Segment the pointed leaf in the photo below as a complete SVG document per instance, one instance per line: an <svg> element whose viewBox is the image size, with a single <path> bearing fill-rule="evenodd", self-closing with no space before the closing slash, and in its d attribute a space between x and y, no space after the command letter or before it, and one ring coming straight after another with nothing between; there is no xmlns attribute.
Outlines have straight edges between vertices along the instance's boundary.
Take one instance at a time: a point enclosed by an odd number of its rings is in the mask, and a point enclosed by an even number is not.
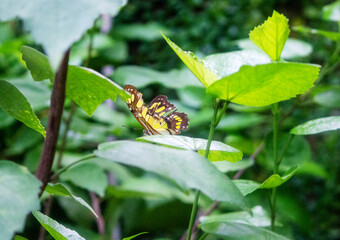
<svg viewBox="0 0 340 240"><path fill-rule="evenodd" d="M98 218L97 214L95 212L90 205L83 200L83 199L72 194L70 190L67 187L60 183L54 184L49 183L46 187L45 190L47 192L52 195L65 196L73 198L74 200L85 207L89 210Z"/></svg>
<svg viewBox="0 0 340 240"><path fill-rule="evenodd" d="M215 82L207 88L207 93L228 101L249 106L265 106L277 102L286 100L308 91L313 86L313 82L317 79L319 71L319 66L309 64L293 63L285 63L284 62L252 66L242 66L240 71ZM281 90L285 88L285 92Z"/></svg>
<svg viewBox="0 0 340 240"><path fill-rule="evenodd" d="M300 135L308 135L320 133L324 132L329 131L340 129L340 116L334 116L330 117L320 118L309 121L294 128L290 131L291 134Z"/></svg>
<svg viewBox="0 0 340 240"><path fill-rule="evenodd" d="M21 46L22 58L26 64L27 68L30 72L34 81L40 81L48 79L52 82L54 81L54 73L49 63L47 56L36 50L32 48L27 46L23 46L22 48Z"/></svg>
<svg viewBox="0 0 340 240"><path fill-rule="evenodd" d="M340 2L339 0L323 7L322 11L322 15L323 19L330 21L340 21Z"/></svg>
<svg viewBox="0 0 340 240"><path fill-rule="evenodd" d="M142 232L140 233L139 233L135 235L125 238L122 239L124 240L130 240L138 236L143 234L147 234L149 232Z"/></svg>
<svg viewBox="0 0 340 240"><path fill-rule="evenodd" d="M205 87L207 87L212 83L218 79L218 78L215 73L209 66L205 61L199 58L194 54L192 52L184 51L179 47L163 34L162 35L168 44L182 61Z"/></svg>
<svg viewBox="0 0 340 240"><path fill-rule="evenodd" d="M10 161L1 160L0 164L0 232L1 240L9 240L13 238L14 233L23 231L25 225L26 217L30 212L39 209L39 202L38 195L40 191L41 182L34 177L25 167Z"/></svg>
<svg viewBox="0 0 340 240"><path fill-rule="evenodd" d="M34 217L40 222L40 223L50 234L55 240L86 240L82 237L76 232L65 227L61 224L49 217L45 215L38 211L33 212Z"/></svg>
<svg viewBox="0 0 340 240"><path fill-rule="evenodd" d="M8 82L0 79L0 108L5 112L22 122L27 126L35 130L40 133L45 137L46 135L44 127L41 124L39 120L35 114L30 104L25 97L15 86Z"/></svg>
<svg viewBox="0 0 340 240"><path fill-rule="evenodd" d="M29 1L21 0L17 0L14 5L13 0L2 0L0 6L0 20L5 21L12 19L16 17L22 18L25 29L30 32L37 43L41 43L49 58L50 62L54 69L58 67L60 59L62 58L64 52L86 32L92 26L95 19L104 12L112 15L116 15L121 7L126 4L126 0L117 0L113 1L107 0L97 1L77 0L79 1L58 0L54 1L34 0Z"/></svg>
<svg viewBox="0 0 340 240"><path fill-rule="evenodd" d="M98 106L107 99L111 99L115 101L118 95L124 99L122 100L126 100L129 96L121 87L109 79L94 70L82 67L73 66L69 66L67 79L66 94L74 101L91 117Z"/></svg>
<svg viewBox="0 0 340 240"><path fill-rule="evenodd" d="M288 240L288 238L277 234L264 228L257 227L252 225L234 222L214 222L210 223L202 224L201 227L202 230L207 233L216 235L226 237L231 240L245 240L249 239L264 240Z"/></svg>
<svg viewBox="0 0 340 240"><path fill-rule="evenodd" d="M192 138L184 136L162 135L155 135L151 136L148 136L137 138L137 141L143 141L156 143L158 144L170 146L182 149L191 150L197 152L204 157L205 153L206 147L208 141L204 139L196 138ZM243 154L238 150L227 145L221 142L216 141L212 141L211 144L208 159L212 162L219 161L223 161L236 162L242 159Z"/></svg>
<svg viewBox="0 0 340 240"><path fill-rule="evenodd" d="M263 182L259 188L263 189L263 188L267 189L269 188L273 188L277 187L281 185L290 179L296 172L299 168L300 167L296 166L287 171L283 176L277 175L279 174L274 174L268 178L265 182Z"/></svg>
<svg viewBox="0 0 340 240"><path fill-rule="evenodd" d="M97 156L108 159L112 161L117 162L141 168L174 180L179 185L185 188L193 188L201 191L213 200L227 202L235 207L245 208L245 204L242 195L226 175L220 172L207 160L198 154L192 151L168 148L146 143L129 141L118 141L116 142L110 142L99 145L98 150L94 152Z"/></svg>
<svg viewBox="0 0 340 240"><path fill-rule="evenodd" d="M252 42L253 42L261 49L274 61L279 61L280 59L281 53L285 44L285 43L288 38L290 30L289 31L288 20L285 16L274 11L272 17L270 17L261 25L256 27L250 32L249 36Z"/></svg>

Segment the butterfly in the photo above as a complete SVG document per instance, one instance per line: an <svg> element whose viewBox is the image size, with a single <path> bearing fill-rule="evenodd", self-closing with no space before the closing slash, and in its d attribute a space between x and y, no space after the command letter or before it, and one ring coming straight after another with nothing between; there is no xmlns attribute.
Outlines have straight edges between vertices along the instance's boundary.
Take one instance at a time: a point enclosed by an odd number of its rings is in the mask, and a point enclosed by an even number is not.
<svg viewBox="0 0 340 240"><path fill-rule="evenodd" d="M143 94L139 92L134 86L130 85L125 85L124 90L132 95L127 101L127 105L134 116L144 129L143 131L144 135L168 135L179 134L183 129L187 129L189 122L189 120L186 114L182 112L178 112L175 106L169 102L167 96L163 95L156 96L150 103L147 107L142 98Z"/></svg>

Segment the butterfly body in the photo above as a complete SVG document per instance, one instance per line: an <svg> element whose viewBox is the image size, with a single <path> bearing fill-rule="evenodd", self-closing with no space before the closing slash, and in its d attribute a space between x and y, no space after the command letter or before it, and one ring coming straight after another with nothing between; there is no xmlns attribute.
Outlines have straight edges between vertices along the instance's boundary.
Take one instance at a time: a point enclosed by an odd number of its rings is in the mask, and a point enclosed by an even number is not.
<svg viewBox="0 0 340 240"><path fill-rule="evenodd" d="M177 112L175 106L169 102L167 96L163 95L160 95L154 98L148 106L146 106L142 98L142 94L132 85L125 85L124 90L130 93L132 97L127 100L127 104L130 110L134 116L144 129L144 135L168 135L179 134L181 130L186 129L189 121L185 113Z"/></svg>

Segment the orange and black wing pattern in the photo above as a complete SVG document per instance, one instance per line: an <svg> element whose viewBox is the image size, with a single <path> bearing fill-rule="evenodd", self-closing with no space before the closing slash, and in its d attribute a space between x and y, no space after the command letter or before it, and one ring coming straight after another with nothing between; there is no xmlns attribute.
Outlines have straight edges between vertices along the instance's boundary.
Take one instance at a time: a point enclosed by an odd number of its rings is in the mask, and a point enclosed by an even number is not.
<svg viewBox="0 0 340 240"><path fill-rule="evenodd" d="M181 130L188 128L189 120L186 114L181 112L177 112L177 110L174 105L169 102L167 96L163 95L160 95L154 98L148 106L146 106L142 98L142 94L132 85L125 85L124 90L132 95L127 101L127 105L134 116L144 129L144 135L167 135L180 134Z"/></svg>

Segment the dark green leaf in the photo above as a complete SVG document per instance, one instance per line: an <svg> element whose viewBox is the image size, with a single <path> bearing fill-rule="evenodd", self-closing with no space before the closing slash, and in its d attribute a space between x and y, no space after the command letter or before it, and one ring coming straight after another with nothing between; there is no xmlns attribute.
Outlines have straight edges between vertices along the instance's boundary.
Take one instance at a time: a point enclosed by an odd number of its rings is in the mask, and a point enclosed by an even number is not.
<svg viewBox="0 0 340 240"><path fill-rule="evenodd" d="M291 134L300 135L308 135L320 133L324 132L329 131L340 129L340 116L334 116L330 117L320 118L312 120L311 120L294 128L290 131Z"/></svg>
<svg viewBox="0 0 340 240"><path fill-rule="evenodd" d="M39 120L35 114L30 104L22 93L14 86L10 83L6 81L0 80L0 108L5 112L9 114L29 127L35 130L40 133L45 137L46 135L44 127L41 124Z"/></svg>
<svg viewBox="0 0 340 240"><path fill-rule="evenodd" d="M184 136L155 135L153 136L148 136L137 138L137 140L142 141L151 142L163 145L165 145L182 149L191 150L197 152L204 157L207 144L207 140L198 138L192 138ZM211 144L208 158L211 162L220 161L225 161L236 162L242 159L243 154L238 150L227 145L221 142L216 141L212 141Z"/></svg>
<svg viewBox="0 0 340 240"><path fill-rule="evenodd" d="M143 234L147 234L149 232L141 232L143 233L139 233L129 237L125 238L122 239L124 240L129 240L133 239L138 236Z"/></svg>
<svg viewBox="0 0 340 240"><path fill-rule="evenodd" d="M76 232L67 228L60 224L56 221L38 211L36 211L32 213L35 217L40 223L50 234L55 240L86 240L82 237Z"/></svg>
<svg viewBox="0 0 340 240"><path fill-rule="evenodd" d="M266 20L262 25L256 27L250 32L249 36L252 42L253 42L261 49L270 56L273 61L279 61L280 59L281 53L286 42L288 38L290 30L289 31L288 20L283 14L280 14L273 10L273 15Z"/></svg>
<svg viewBox="0 0 340 240"><path fill-rule="evenodd" d="M296 63L287 63L282 62L251 66L242 66L240 71L215 82L208 87L207 92L208 93L222 99L236 103L249 106L265 106L273 103L290 99L309 90L313 85L313 83L318 76L319 71L319 67L315 65ZM285 92L281 90L285 88Z"/></svg>
<svg viewBox="0 0 340 240"><path fill-rule="evenodd" d="M195 152L186 150L180 150L158 146L153 144L129 141L119 141L100 144L98 150L94 152L97 156L108 159L112 161L117 162L141 168L147 171L153 172L174 180L176 183L184 188L193 188L201 191L213 200L227 202L235 207L245 208L244 199L239 191L226 176L219 171L207 160Z"/></svg>
<svg viewBox="0 0 340 240"><path fill-rule="evenodd" d="M115 101L118 95L125 100L130 96L118 85L104 76L93 70L86 68L74 66L69 66L68 71L67 83L66 90L66 94L74 101L91 117L96 109L101 103L107 99L111 99Z"/></svg>
<svg viewBox="0 0 340 240"><path fill-rule="evenodd" d="M0 163L0 224L0 235L2 240L9 240L13 238L14 233L23 231L27 215L32 211L39 209L39 201L38 196L41 184L33 175L32 176L26 168L13 162L9 161L1 160Z"/></svg>
<svg viewBox="0 0 340 240"><path fill-rule="evenodd" d="M97 214L95 212L90 205L83 200L83 199L72 194L68 188L62 184L59 183L55 184L50 184L50 183L46 186L45 191L52 195L64 196L73 198L74 200L85 207L89 210L98 218Z"/></svg>
<svg viewBox="0 0 340 240"><path fill-rule="evenodd" d="M27 46L23 46L21 49L22 54L22 58L25 62L28 70L30 71L32 78L36 81L40 81L48 79L53 82L54 80L54 73L50 66L47 56L32 48Z"/></svg>

